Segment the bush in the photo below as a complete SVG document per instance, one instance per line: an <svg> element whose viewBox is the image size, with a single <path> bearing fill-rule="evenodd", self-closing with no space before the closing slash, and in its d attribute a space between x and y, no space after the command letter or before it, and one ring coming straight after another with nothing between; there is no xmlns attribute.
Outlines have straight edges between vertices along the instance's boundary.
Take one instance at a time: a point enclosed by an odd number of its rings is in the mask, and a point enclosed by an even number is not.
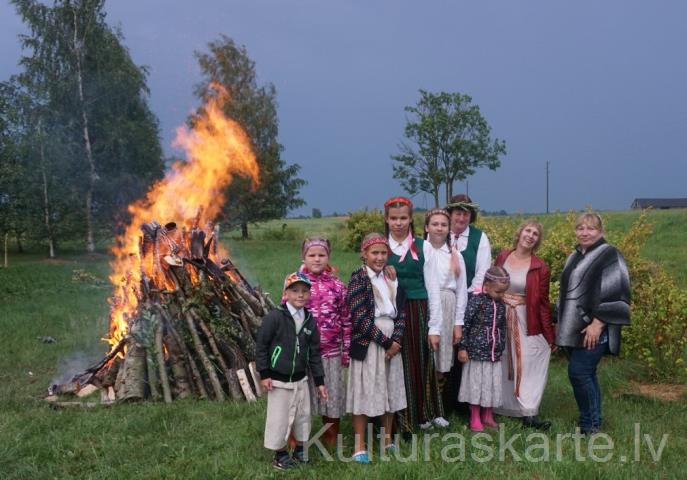
<svg viewBox="0 0 687 480"><path fill-rule="evenodd" d="M346 223L345 247L351 251L359 251L362 240L367 233L376 232L384 233L384 218L383 213L379 210L361 210L350 213Z"/></svg>

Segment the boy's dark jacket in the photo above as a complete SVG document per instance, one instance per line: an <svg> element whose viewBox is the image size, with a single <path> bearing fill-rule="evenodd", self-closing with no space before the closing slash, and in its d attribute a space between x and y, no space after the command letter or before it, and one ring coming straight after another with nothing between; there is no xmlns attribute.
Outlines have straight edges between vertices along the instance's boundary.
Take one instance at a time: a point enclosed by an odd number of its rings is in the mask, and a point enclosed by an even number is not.
<svg viewBox="0 0 687 480"><path fill-rule="evenodd" d="M286 382L294 382L306 377L308 367L317 386L324 385L324 374L320 352L320 339L314 318L308 310L304 309L305 319L300 330L297 335L294 320L286 305L280 305L263 318L262 324L257 333L256 358L256 366L262 379L269 378Z"/></svg>

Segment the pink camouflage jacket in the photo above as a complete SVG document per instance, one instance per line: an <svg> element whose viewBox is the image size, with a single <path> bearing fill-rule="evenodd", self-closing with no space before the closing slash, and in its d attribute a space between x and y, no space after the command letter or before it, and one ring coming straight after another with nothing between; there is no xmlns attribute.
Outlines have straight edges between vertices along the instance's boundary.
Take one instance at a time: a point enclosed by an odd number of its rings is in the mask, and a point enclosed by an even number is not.
<svg viewBox="0 0 687 480"><path fill-rule="evenodd" d="M333 273L326 271L318 275L309 272L303 265L300 271L306 274L312 282L311 295L306 307L312 314L316 322L320 335L321 357L326 358L341 356L342 365L346 367L349 363L349 355L351 332L352 325L349 312L345 301L346 293L346 287Z"/></svg>

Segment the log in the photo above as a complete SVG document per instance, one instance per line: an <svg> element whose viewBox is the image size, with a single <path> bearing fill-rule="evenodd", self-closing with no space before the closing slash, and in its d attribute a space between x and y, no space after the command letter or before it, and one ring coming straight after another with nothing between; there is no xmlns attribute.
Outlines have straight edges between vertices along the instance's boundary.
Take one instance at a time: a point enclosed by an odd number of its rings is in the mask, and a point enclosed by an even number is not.
<svg viewBox="0 0 687 480"><path fill-rule="evenodd" d="M171 391L164 358L163 335L163 327L164 319L160 318L160 322L157 322L155 336L155 347L157 358L157 363L159 370L159 376L163 392L163 396L165 403L172 403L172 398Z"/></svg>
<svg viewBox="0 0 687 480"><path fill-rule="evenodd" d="M233 286L236 291L250 306L253 312L257 317L261 317L265 315L264 309L257 298L240 284L236 282Z"/></svg>
<svg viewBox="0 0 687 480"><path fill-rule="evenodd" d="M76 392L77 397L81 398L89 395L100 389L96 386L91 384L88 384L79 389L77 393Z"/></svg>
<svg viewBox="0 0 687 480"><path fill-rule="evenodd" d="M251 361L249 364L249 370L251 374L255 388L257 397L261 397L263 395L263 391L261 383L261 379L259 373L257 372L256 365L255 361Z"/></svg>
<svg viewBox="0 0 687 480"><path fill-rule="evenodd" d="M208 398L208 394L204 384L204 382L195 361L185 343L168 318L167 323L168 330L183 353L186 359L192 375L199 397L203 399ZM156 306L162 311L160 305Z"/></svg>
<svg viewBox="0 0 687 480"><path fill-rule="evenodd" d="M117 375L122 364L122 357L115 357L115 359L107 370L107 373L103 377L100 383L103 388L110 387L114 386L114 385L117 380Z"/></svg>
<svg viewBox="0 0 687 480"><path fill-rule="evenodd" d="M160 399L160 393L157 386L158 382L158 373L155 356L155 352L152 351L149 347L146 351L146 366L147 372L146 378L148 386L152 399L156 401Z"/></svg>
<svg viewBox="0 0 687 480"><path fill-rule="evenodd" d="M234 390L236 385L233 382L233 376L218 347L217 346L214 336L204 321L200 317L196 315L195 318L204 333L213 354L218 361L219 362L228 384L230 396L234 399L240 399L241 395L240 390Z"/></svg>
<svg viewBox="0 0 687 480"><path fill-rule="evenodd" d="M250 386L246 373L244 369L240 369L236 371L237 376L238 376L241 388L245 396L248 401L256 401L256 398Z"/></svg>
<svg viewBox="0 0 687 480"><path fill-rule="evenodd" d="M53 408L60 409L70 409L75 408L88 409L92 409L98 407L99 405L108 406L108 404L100 404L96 402L89 402L67 401L59 401L57 402L51 402L50 404Z"/></svg>
<svg viewBox="0 0 687 480"><path fill-rule="evenodd" d="M142 326L140 321L129 322L131 335L129 337L128 348L118 374L117 380L115 386L117 400L123 401L130 400L141 400L145 398L145 388L147 368L146 355L145 348L139 344L135 339L137 333Z"/></svg>
<svg viewBox="0 0 687 480"><path fill-rule="evenodd" d="M202 343L192 317L189 313L184 315L190 333L192 338L195 350L198 355L205 370L208 375L211 385L214 391L216 400L225 400L225 395L213 364L211 363Z"/></svg>

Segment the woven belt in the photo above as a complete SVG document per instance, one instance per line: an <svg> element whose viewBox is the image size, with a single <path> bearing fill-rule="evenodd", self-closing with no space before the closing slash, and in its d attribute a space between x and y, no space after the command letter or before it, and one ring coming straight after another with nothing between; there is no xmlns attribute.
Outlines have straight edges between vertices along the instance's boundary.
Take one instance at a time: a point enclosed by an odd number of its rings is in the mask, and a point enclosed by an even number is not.
<svg viewBox="0 0 687 480"><path fill-rule="evenodd" d="M511 353L508 358L508 377L510 381L514 380L514 363L517 376L515 379L515 388L514 393L516 398L519 398L521 378L522 378L522 360L521 341L519 323L519 319L517 313L517 306L525 305L526 301L524 296L519 295L505 294L503 300L507 307L506 317L507 323L507 340L509 343Z"/></svg>

